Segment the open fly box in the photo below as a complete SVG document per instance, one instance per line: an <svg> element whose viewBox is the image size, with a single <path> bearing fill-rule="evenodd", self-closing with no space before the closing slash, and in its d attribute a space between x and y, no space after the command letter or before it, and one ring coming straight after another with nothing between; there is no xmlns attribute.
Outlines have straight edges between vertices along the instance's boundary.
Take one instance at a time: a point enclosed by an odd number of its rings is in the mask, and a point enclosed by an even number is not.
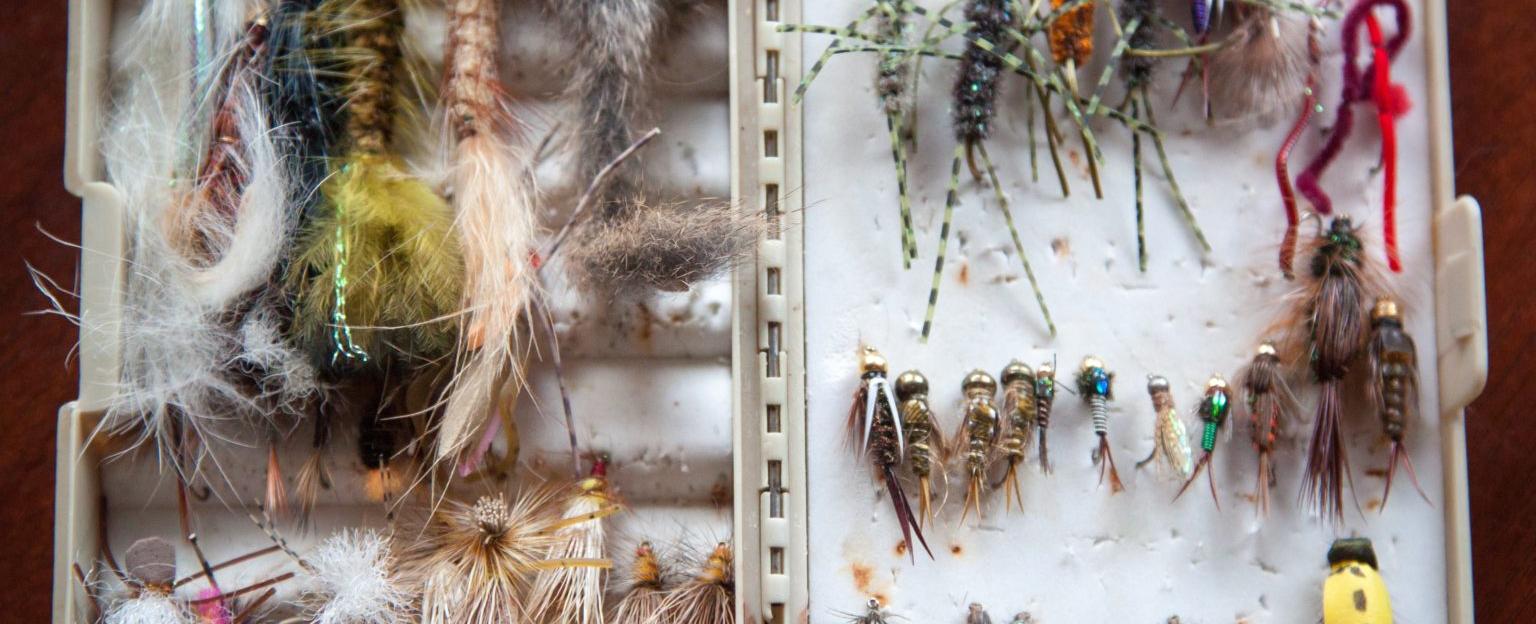
<svg viewBox="0 0 1536 624"><path fill-rule="evenodd" d="M1153 92L1173 167L1213 249L1203 255L1176 215L1160 174L1144 176L1149 266L1138 271L1129 132L1102 119L1092 122L1103 153L1103 199L1093 199L1080 145L1063 143L1073 194L1063 199L1047 166L1031 181L1023 82L1003 85L990 149L1058 333L1046 332L991 190L963 176L932 340L919 340L953 148L948 101L955 61L931 57L920 64L909 174L918 256L903 270L888 133L874 91L876 55L865 52L832 57L799 105L791 100L800 78L833 37L782 32L785 24L845 25L873 3L866 1L731 0L694 7L657 58L655 122L664 132L645 156L647 170L672 197L725 196L767 222L755 251L724 280L622 309L564 296L556 302L570 389L584 445L612 453L616 488L631 511L615 521L611 551L639 537L695 544L734 540L738 621L837 622L873 598L910 622L960 622L969 603L983 603L1001 621L1026 611L1038 622L1316 622L1326 549L1335 536L1372 537L1398 614L1415 622L1472 622L1463 411L1486 377L1480 218L1475 202L1453 199L1443 4L1433 0L1411 3L1415 29L1392 69L1414 105L1398 122L1400 243L1406 268L1392 277L1420 356L1420 413L1407 438L1428 505L1403 484L1389 508L1376 510L1385 456L1374 416L1353 396L1345 428L1356 500L1338 525L1311 518L1298 499L1314 390L1298 382L1301 418L1285 424L1272 511L1261 519L1253 502L1256 471L1243 417L1213 464L1219 510L1200 484L1174 503L1177 486L1131 466L1151 448L1151 405L1141 392L1145 375L1165 375L1188 422L1209 374L1236 375L1294 284L1281 278L1273 260L1282 222L1272 157L1289 124L1205 126L1192 96L1170 105L1182 63L1163 62ZM149 453L107 458L89 438L119 379L118 324L127 245L121 195L104 177L99 141L109 99L108 68L113 38L138 8L134 0L72 0L66 186L82 200L80 397L59 412L54 621L85 622L86 599L71 567L96 562L104 535L118 549L139 537L177 534L175 485ZM1003 510L1000 493L962 522L959 476L925 536L933 554L907 552L888 499L845 441L844 425L865 345L880 348L896 373L913 368L926 372L939 425L952 436L961 405L960 380L972 368L995 373L1011 360L1058 363L1058 379L1067 387L1083 355L1097 355L1119 374L1109 436L1128 490L1115 496L1099 484L1087 406L1073 393L1058 394L1052 428L1054 473L1022 472L1022 512ZM559 116L560 73L547 68L568 52L535 3L518 0L504 8L506 80L535 126L547 130ZM192 506L204 548L214 561L267 545L246 514L261 489L264 452L232 448L224 470L228 488ZM519 411L525 473L558 474L566 464L555 382L547 368L536 368ZM1381 200L1374 127L1358 131L1324 185L1374 233ZM337 485L323 496L314 531L289 535L299 550L336 527L385 524L384 508L353 495L355 454L336 451ZM1338 23L1329 21L1320 84L1323 128L1339 93ZM538 171L550 206L566 206L579 189L556 158ZM285 563L272 558L221 572L232 583L263 579ZM412 28L433 33L442 11L429 1ZM1323 143L1315 129L1302 137L1296 163ZM1101 14L1097 37L1106 52L1114 26ZM1102 50L1080 73L1094 78L1107 63ZM185 570L196 561L183 543L177 555Z"/></svg>

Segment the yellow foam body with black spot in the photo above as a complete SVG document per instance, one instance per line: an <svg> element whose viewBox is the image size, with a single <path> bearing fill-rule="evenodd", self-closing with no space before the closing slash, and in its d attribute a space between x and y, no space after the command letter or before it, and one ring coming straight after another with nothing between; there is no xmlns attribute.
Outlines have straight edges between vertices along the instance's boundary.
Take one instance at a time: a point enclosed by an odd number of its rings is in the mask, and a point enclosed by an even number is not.
<svg viewBox="0 0 1536 624"><path fill-rule="evenodd" d="M1369 565L1356 561L1347 561L1333 565L1323 587L1323 624L1391 624L1393 620L1389 594L1381 575Z"/></svg>

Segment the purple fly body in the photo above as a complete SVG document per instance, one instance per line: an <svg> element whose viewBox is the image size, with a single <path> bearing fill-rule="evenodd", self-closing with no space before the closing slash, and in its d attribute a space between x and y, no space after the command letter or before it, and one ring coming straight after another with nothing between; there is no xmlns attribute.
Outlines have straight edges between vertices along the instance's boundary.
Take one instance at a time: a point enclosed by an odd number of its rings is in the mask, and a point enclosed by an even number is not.
<svg viewBox="0 0 1536 624"><path fill-rule="evenodd" d="M1194 30L1196 34L1203 35L1208 32L1210 24L1210 0L1192 0L1192 14Z"/></svg>

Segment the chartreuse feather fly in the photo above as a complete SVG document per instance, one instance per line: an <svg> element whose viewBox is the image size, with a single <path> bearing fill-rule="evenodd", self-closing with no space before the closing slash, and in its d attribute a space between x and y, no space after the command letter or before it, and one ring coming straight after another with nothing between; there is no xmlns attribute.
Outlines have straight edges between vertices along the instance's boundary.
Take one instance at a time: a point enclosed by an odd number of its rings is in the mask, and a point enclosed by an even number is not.
<svg viewBox="0 0 1536 624"><path fill-rule="evenodd" d="M447 317L458 307L463 268L450 205L425 183L407 172L403 158L393 151L396 122L411 106L398 87L415 83L400 48L404 23L399 3L393 0L325 0L315 15L337 46L325 51L323 63L342 76L344 152L320 190L330 207L312 220L288 277L298 291L294 335L327 369L344 370L384 357L431 358L449 352L455 340L454 326Z"/></svg>

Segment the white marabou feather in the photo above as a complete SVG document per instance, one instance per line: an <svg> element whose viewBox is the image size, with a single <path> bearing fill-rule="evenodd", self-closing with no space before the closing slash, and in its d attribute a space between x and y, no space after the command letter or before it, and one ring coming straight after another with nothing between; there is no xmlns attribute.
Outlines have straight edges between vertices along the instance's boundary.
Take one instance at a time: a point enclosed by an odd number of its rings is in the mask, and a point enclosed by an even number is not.
<svg viewBox="0 0 1536 624"><path fill-rule="evenodd" d="M311 565L305 591L306 601L317 606L313 612L313 622L320 624L394 624L408 621L410 597L395 575L395 560L385 537L372 529L344 529L325 540L306 561Z"/></svg>
<svg viewBox="0 0 1536 624"><path fill-rule="evenodd" d="M167 596L149 592L145 592L139 596L127 598L110 605L104 616L104 623L109 624L195 624L197 620L193 613L184 605Z"/></svg>

